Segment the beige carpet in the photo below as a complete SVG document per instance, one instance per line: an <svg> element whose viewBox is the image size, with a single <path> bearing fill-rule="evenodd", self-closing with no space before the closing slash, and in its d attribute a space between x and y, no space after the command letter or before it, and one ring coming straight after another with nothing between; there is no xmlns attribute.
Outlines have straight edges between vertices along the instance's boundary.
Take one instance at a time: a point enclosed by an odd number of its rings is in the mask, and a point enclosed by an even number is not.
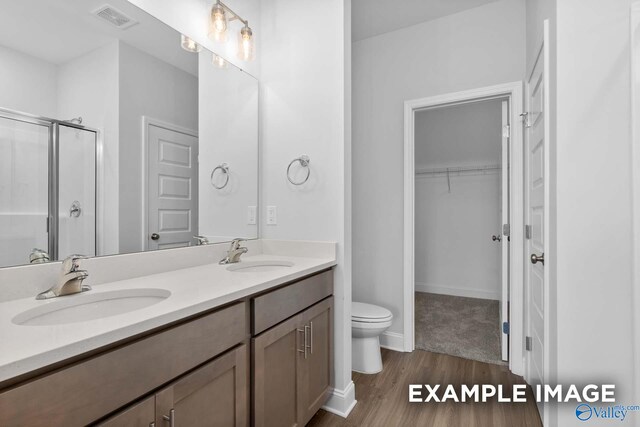
<svg viewBox="0 0 640 427"><path fill-rule="evenodd" d="M505 364L501 359L501 334L499 328L499 301L416 292L415 316L416 347L428 351L446 354L483 362L498 364Z"/></svg>

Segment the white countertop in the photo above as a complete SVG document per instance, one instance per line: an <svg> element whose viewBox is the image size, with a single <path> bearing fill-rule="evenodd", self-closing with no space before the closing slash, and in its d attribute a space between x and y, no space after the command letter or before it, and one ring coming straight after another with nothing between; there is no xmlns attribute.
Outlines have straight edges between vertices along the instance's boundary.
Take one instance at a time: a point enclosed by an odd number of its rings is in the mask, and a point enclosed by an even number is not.
<svg viewBox="0 0 640 427"><path fill-rule="evenodd" d="M54 303L57 299L37 301L34 296L0 303L0 382L113 343L181 319L231 302L336 265L335 257L316 258L262 254L242 257L244 262L266 260L292 262L293 266L273 271L249 273L228 271L226 266L214 263L131 279L104 283L94 287L89 294L126 289L143 288L154 288L167 290L172 293L167 299L145 308L117 315L84 322L42 326L26 326L13 324L12 320L16 315L34 307ZM75 298L74 294L60 298Z"/></svg>

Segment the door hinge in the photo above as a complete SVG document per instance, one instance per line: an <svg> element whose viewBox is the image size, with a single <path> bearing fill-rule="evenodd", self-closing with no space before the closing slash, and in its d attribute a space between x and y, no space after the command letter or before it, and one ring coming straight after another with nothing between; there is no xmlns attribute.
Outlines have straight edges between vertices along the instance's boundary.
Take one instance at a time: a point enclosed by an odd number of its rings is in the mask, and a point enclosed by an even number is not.
<svg viewBox="0 0 640 427"><path fill-rule="evenodd" d="M525 225L525 238L527 239L531 239L531 225Z"/></svg>
<svg viewBox="0 0 640 427"><path fill-rule="evenodd" d="M532 351L532 337L527 336L525 340L525 347L526 351Z"/></svg>
<svg viewBox="0 0 640 427"><path fill-rule="evenodd" d="M503 135L501 135L505 138L510 138L511 136L511 129L510 125L505 125L503 128Z"/></svg>
<svg viewBox="0 0 640 427"><path fill-rule="evenodd" d="M519 115L522 117L524 126L526 128L530 128L531 126L529 119L530 114L529 112L525 112Z"/></svg>
<svg viewBox="0 0 640 427"><path fill-rule="evenodd" d="M502 231L504 236L510 237L510 224L503 224L503 229Z"/></svg>
<svg viewBox="0 0 640 427"><path fill-rule="evenodd" d="M510 333L510 326L509 322L503 322L502 328L503 334L505 334L509 335Z"/></svg>

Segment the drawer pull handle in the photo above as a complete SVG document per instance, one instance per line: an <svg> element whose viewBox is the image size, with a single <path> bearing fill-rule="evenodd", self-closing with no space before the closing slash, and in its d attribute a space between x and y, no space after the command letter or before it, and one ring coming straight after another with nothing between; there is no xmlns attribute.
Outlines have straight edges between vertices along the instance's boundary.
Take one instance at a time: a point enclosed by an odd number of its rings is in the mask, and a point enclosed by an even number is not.
<svg viewBox="0 0 640 427"><path fill-rule="evenodd" d="M309 328L310 330L310 354L313 354L313 323L311 320Z"/></svg>
<svg viewBox="0 0 640 427"><path fill-rule="evenodd" d="M168 422L170 427L175 427L175 410L173 409L171 409L169 415L170 416L164 415L163 416L163 420L167 421Z"/></svg>
<svg viewBox="0 0 640 427"><path fill-rule="evenodd" d="M304 333L304 336L303 349L297 349L297 351L304 354L304 357L306 360L307 356L307 347L308 349L307 340L307 326L305 325L304 329L297 329L298 332L303 333Z"/></svg>

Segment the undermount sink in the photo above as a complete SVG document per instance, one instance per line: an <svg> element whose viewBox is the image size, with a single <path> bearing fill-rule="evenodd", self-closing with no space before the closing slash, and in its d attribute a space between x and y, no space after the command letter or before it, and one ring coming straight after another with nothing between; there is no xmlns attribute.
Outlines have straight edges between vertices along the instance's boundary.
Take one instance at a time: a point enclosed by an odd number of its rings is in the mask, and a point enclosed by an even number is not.
<svg viewBox="0 0 640 427"><path fill-rule="evenodd" d="M156 304L168 298L171 294L169 290L150 288L141 288L137 289L128 289L94 293L85 293L60 297L54 300L50 300L34 308L25 311L15 316L12 320L13 324L28 326L46 326L82 322L104 318L137 310Z"/></svg>
<svg viewBox="0 0 640 427"><path fill-rule="evenodd" d="M294 263L286 261L264 260L266 261L248 261L246 262L242 261L236 264L227 267L227 270L237 272L248 273L269 272L292 267Z"/></svg>

